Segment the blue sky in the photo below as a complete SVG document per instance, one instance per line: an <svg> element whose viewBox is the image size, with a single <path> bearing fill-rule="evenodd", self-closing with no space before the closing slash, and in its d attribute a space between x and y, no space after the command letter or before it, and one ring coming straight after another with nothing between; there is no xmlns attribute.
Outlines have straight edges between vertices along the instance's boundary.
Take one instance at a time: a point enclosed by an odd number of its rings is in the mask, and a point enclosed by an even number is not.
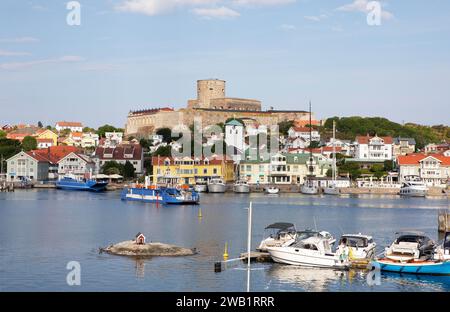
<svg viewBox="0 0 450 312"><path fill-rule="evenodd" d="M310 98L318 118L334 116L382 116L398 122L416 122L426 124L450 124L450 1L397 0L381 1L383 12L381 26L368 26L367 21L366 0L87 0L81 0L81 26L69 26L66 22L66 1L32 1L2 0L0 6L0 123L37 123L38 119L49 125L60 120L82 121L85 125L96 126L108 123L123 127L129 110L164 106L185 107L187 100L196 97L196 79L213 78L227 79L227 96L258 98L266 109L271 106L281 109L306 109Z"/></svg>

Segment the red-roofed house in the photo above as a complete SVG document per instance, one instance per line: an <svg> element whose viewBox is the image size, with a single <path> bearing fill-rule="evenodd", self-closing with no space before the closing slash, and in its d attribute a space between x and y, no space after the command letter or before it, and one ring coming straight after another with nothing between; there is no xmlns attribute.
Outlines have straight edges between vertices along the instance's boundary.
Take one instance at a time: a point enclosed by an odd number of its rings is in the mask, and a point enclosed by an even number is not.
<svg viewBox="0 0 450 312"><path fill-rule="evenodd" d="M95 161L88 156L80 153L72 152L67 155L58 161L58 175L61 177L67 175L73 175L79 178L90 178L91 173L93 175L97 174L96 165Z"/></svg>
<svg viewBox="0 0 450 312"><path fill-rule="evenodd" d="M53 139L43 138L38 138L36 139L37 143L37 148L40 149L44 149L53 146L54 142L54 140Z"/></svg>
<svg viewBox="0 0 450 312"><path fill-rule="evenodd" d="M49 159L39 153L35 153L35 151L26 152L22 151L8 159L7 160L7 181L11 182L26 181L33 181L33 182L46 180L48 179L49 165Z"/></svg>
<svg viewBox="0 0 450 312"><path fill-rule="evenodd" d="M70 129L73 132L82 132L83 128L83 127L82 123L78 122L71 122L61 121L56 123L55 128L58 132L66 129Z"/></svg>
<svg viewBox="0 0 450 312"><path fill-rule="evenodd" d="M97 147L95 154L98 159L100 169L107 161L115 161L119 163L124 165L128 161L133 165L135 169L135 173L139 175L143 173L143 165L144 161L143 150L140 144L122 144L114 147Z"/></svg>
<svg viewBox="0 0 450 312"><path fill-rule="evenodd" d="M310 128L308 127L301 127L293 126L295 127L291 127L288 131L288 134L290 138L301 138L305 140L309 145L310 137ZM314 141L320 141L320 135L318 131L319 130L317 130L313 128L311 131L311 140Z"/></svg>
<svg viewBox="0 0 450 312"><path fill-rule="evenodd" d="M379 137L376 135L373 137L368 135L366 136L357 136L354 144L355 148L353 153L353 157L359 160L364 160L368 161L375 160L393 160L393 137Z"/></svg>
<svg viewBox="0 0 450 312"><path fill-rule="evenodd" d="M397 157L397 164L399 168L399 178L402 183L407 176L419 176L426 185L431 186L445 186L450 180L450 157L444 156L446 155L438 154L429 155L418 153Z"/></svg>

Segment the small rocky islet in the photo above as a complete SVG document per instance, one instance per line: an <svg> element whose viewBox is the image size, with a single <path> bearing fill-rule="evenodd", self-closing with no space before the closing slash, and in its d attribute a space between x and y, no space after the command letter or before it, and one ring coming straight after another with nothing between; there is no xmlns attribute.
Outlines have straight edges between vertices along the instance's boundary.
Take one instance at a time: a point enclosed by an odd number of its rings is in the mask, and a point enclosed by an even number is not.
<svg viewBox="0 0 450 312"><path fill-rule="evenodd" d="M105 252L111 254L125 256L148 257L153 257L157 256L164 257L169 257L190 256L196 254L197 252L195 248L187 248L163 243L157 242L148 243L140 244L133 240L125 241L111 245L105 248L100 248L100 252Z"/></svg>

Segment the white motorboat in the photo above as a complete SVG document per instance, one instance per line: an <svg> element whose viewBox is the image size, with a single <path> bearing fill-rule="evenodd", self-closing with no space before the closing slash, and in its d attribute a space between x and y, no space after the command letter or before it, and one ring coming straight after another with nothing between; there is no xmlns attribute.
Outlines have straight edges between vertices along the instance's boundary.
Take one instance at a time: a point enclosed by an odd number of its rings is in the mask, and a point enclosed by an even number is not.
<svg viewBox="0 0 450 312"><path fill-rule="evenodd" d="M400 189L400 190L399 194L403 196L414 197L425 197L427 193L427 188L425 184L423 183L419 177L410 177L405 180Z"/></svg>
<svg viewBox="0 0 450 312"><path fill-rule="evenodd" d="M315 195L319 193L319 188L313 184L314 183L310 180L307 180L301 187L301 192L302 194L311 195Z"/></svg>
<svg viewBox="0 0 450 312"><path fill-rule="evenodd" d="M442 261L446 261L450 260L450 232L446 232L444 238L442 242L436 249L434 255L434 259L437 260Z"/></svg>
<svg viewBox="0 0 450 312"><path fill-rule="evenodd" d="M267 247L283 246L287 244L290 244L294 242L297 236L297 232L293 223L278 222L270 225L265 228L264 238L261 242L257 249L257 250L262 251L267 251Z"/></svg>
<svg viewBox="0 0 450 312"><path fill-rule="evenodd" d="M339 242L339 245L343 244L347 246L350 250L351 260L369 260L373 258L375 254L376 243L373 240L372 236L364 235L360 233L358 234L343 234Z"/></svg>
<svg viewBox="0 0 450 312"><path fill-rule="evenodd" d="M336 124L335 126L335 121L333 121L333 156L332 175L332 180L330 184L328 184L328 186L323 189L323 193L327 195L339 195L339 190L336 186L336 160L335 141L335 130Z"/></svg>
<svg viewBox="0 0 450 312"><path fill-rule="evenodd" d="M274 186L270 186L266 188L265 191L266 193L271 194L278 194L280 191L280 189Z"/></svg>
<svg viewBox="0 0 450 312"><path fill-rule="evenodd" d="M233 189L235 193L249 193L250 191L250 187L247 181L242 179L240 180L236 181L234 185L233 184Z"/></svg>
<svg viewBox="0 0 450 312"><path fill-rule="evenodd" d="M323 238L327 240L330 246L332 246L335 244L336 240L329 232L325 231L317 231L309 229L305 229L307 230L297 232L297 236L296 240L302 240L306 239L310 237L319 237Z"/></svg>
<svg viewBox="0 0 450 312"><path fill-rule="evenodd" d="M223 180L224 179L218 178L212 178L208 183L208 192L211 193L225 193L226 189L226 185Z"/></svg>
<svg viewBox="0 0 450 312"><path fill-rule="evenodd" d="M275 262L293 265L312 267L319 267L341 269L346 269L350 265L345 261L341 261L338 255L332 252L331 247L327 239L322 237L314 236L303 240L298 240L289 246L277 247L268 247L267 249L270 255Z"/></svg>
<svg viewBox="0 0 450 312"><path fill-rule="evenodd" d="M425 260L429 259L433 256L436 246L433 240L432 240L422 232L416 231L410 231L397 233L397 237L394 242L390 246L385 249L385 257L391 260L397 261L404 262L421 259Z"/></svg>
<svg viewBox="0 0 450 312"><path fill-rule="evenodd" d="M194 190L199 193L202 193L207 191L207 184L195 184L194 186Z"/></svg>

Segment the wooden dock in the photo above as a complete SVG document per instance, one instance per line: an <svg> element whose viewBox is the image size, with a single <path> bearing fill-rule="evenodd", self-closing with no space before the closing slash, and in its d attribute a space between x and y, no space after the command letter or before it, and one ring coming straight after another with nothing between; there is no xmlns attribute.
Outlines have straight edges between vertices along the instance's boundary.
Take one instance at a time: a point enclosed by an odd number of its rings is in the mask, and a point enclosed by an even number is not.
<svg viewBox="0 0 450 312"><path fill-rule="evenodd" d="M438 214L438 231L441 232L445 232L450 231L450 210L440 210Z"/></svg>
<svg viewBox="0 0 450 312"><path fill-rule="evenodd" d="M250 261L253 262L273 262L273 261L269 253L267 252L252 251L250 254ZM244 262L248 261L248 253L242 253L240 256L240 257Z"/></svg>

